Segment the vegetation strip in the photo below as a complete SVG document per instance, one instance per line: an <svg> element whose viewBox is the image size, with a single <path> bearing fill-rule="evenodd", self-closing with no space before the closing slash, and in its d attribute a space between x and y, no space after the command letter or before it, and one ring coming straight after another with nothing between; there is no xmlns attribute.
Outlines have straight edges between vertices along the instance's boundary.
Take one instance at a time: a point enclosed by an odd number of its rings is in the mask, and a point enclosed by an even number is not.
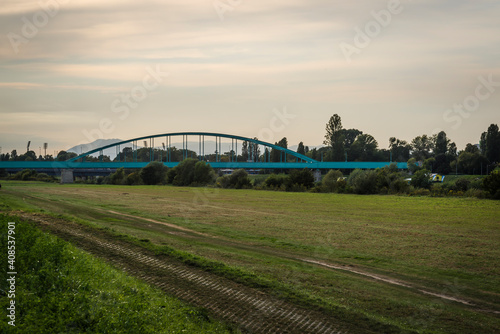
<svg viewBox="0 0 500 334"><path fill-rule="evenodd" d="M214 322L208 318L207 313L189 306L125 274L54 236L40 231L31 223L19 217L0 214L0 228L5 229L9 221L16 221L17 254L18 254L15 327L8 325L5 316L0 323L0 333L125 333L214 333L230 333L231 329L223 324ZM9 301L4 294L6 281L2 279L0 294L0 307L5 310ZM7 235L2 233L0 243L2 249L7 247ZM3 256L0 262L2 268L6 268L6 260Z"/></svg>

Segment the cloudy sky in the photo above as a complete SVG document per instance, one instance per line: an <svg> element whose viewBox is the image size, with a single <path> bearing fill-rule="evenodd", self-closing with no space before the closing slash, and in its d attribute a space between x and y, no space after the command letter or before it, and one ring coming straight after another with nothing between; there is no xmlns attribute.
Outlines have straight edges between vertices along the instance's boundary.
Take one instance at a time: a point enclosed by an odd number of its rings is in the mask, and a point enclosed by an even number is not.
<svg viewBox="0 0 500 334"><path fill-rule="evenodd" d="M3 153L16 149L23 153L29 139L35 149L48 141L50 153L103 137L126 139L147 135L181 131L219 132L276 141L286 135L290 144L320 145L324 138L326 121L335 113L340 115L345 128L356 128L373 135L383 149L391 136L410 141L416 136L444 130L461 150L468 142L477 143L480 135L492 123L500 123L500 0L390 0L329 1L317 0L147 0L143 1L115 0L3 0L0 9L0 143Z"/></svg>

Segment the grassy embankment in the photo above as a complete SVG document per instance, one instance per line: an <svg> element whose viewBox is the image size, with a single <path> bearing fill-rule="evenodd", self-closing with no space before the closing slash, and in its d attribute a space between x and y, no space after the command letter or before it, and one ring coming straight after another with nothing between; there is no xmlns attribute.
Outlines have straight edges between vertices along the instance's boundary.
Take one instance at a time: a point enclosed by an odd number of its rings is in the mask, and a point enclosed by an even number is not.
<svg viewBox="0 0 500 334"><path fill-rule="evenodd" d="M0 266L2 270L0 307L3 311L0 326L0 333L188 333L230 333L224 325L212 321L201 311L188 306L137 280L128 276L56 237L42 232L29 223L23 221L19 218L0 215L0 247L6 254L7 246L7 222L15 222L15 266L17 272L15 290L15 319L7 318L5 312L11 299L7 295L8 288L5 276L7 265L7 255L1 255ZM15 328L7 323L14 319Z"/></svg>
<svg viewBox="0 0 500 334"><path fill-rule="evenodd" d="M81 186L7 182L0 195L6 209L40 210L109 229L115 232L151 241L150 246L160 249L164 246L201 257L193 260L208 266L215 262L225 264L218 267L221 274L232 275L238 271L243 273L248 284L254 283L286 297L292 297L334 312L344 313L361 321L377 322L404 330L435 333L492 333L500 324L498 316L483 309L499 311L499 224L500 202L467 198L444 198L293 193L162 187ZM408 283L410 288L383 282L344 270L334 270L301 262L301 258L347 266L356 270L387 277ZM469 306L424 293L419 290L470 301ZM182 231L158 222L186 228L196 232ZM214 237L209 238L196 233L205 233Z"/></svg>

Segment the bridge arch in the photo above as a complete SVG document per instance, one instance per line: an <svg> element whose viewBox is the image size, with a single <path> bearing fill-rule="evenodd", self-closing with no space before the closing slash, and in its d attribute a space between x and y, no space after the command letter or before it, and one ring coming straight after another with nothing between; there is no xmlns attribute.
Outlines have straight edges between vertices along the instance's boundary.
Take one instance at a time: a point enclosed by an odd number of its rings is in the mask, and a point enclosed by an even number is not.
<svg viewBox="0 0 500 334"><path fill-rule="evenodd" d="M238 145L237 140L250 142L277 150L283 153L286 161L286 155L290 155L294 157L299 161L309 163L317 163L318 161L288 149L266 142L256 139L227 134L207 132L174 132L172 133L168 133L146 136L131 139L119 142L94 149L81 154L76 157L67 160L67 162L75 162L92 154L102 152L107 149L115 147L119 150L121 145L132 143L133 148L138 148L137 144L133 145L139 141L150 139L150 148L154 150L154 139L165 137L168 143L172 136L183 136L183 150L187 151L188 136L199 136L200 152L201 153L202 141L204 146L205 136L216 138L216 148L219 152L219 156L221 156L220 151L220 147L221 143L220 138L227 138L236 141L236 150ZM219 138L218 145L217 142L218 137Z"/></svg>

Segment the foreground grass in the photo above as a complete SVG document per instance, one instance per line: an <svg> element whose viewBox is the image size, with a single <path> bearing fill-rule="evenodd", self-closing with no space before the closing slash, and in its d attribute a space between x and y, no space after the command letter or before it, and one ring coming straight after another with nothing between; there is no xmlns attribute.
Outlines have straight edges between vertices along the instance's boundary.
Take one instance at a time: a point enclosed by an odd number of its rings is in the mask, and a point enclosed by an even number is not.
<svg viewBox="0 0 500 334"><path fill-rule="evenodd" d="M118 233L149 241L159 247L164 245L187 254L199 255L192 262L237 280L239 276L249 284L259 285L278 293L318 304L333 312L343 309L353 319L375 321L404 331L413 330L424 333L493 333L500 325L499 316L478 309L500 310L498 304L500 269L498 265L500 232L500 202L467 198L444 198L293 193L143 186L138 187L77 185L51 185L36 183L9 182L3 184L0 200L6 210L15 209L47 212L112 230ZM335 271L295 261L299 256L348 266L406 281L417 287L471 301L476 307L469 307L412 290L371 280L349 272ZM146 221L140 217L153 219L213 236L208 238ZM140 218L131 218L110 213L109 210L132 215ZM217 266L216 262L237 268L238 272Z"/></svg>
<svg viewBox="0 0 500 334"><path fill-rule="evenodd" d="M0 226L1 232L0 249L7 250L7 221L15 221L16 259L17 276L16 285L16 311L15 328L8 324L4 313L9 303L6 293L7 289L5 274L7 266L6 256L1 257L0 265L2 270L0 306L4 315L0 325L0 332L5 333L230 333L225 325L211 321L204 312L185 305L176 299L165 296L162 292L151 287L112 268L108 265L65 242L55 237L42 232L31 225L16 218L0 215Z"/></svg>

